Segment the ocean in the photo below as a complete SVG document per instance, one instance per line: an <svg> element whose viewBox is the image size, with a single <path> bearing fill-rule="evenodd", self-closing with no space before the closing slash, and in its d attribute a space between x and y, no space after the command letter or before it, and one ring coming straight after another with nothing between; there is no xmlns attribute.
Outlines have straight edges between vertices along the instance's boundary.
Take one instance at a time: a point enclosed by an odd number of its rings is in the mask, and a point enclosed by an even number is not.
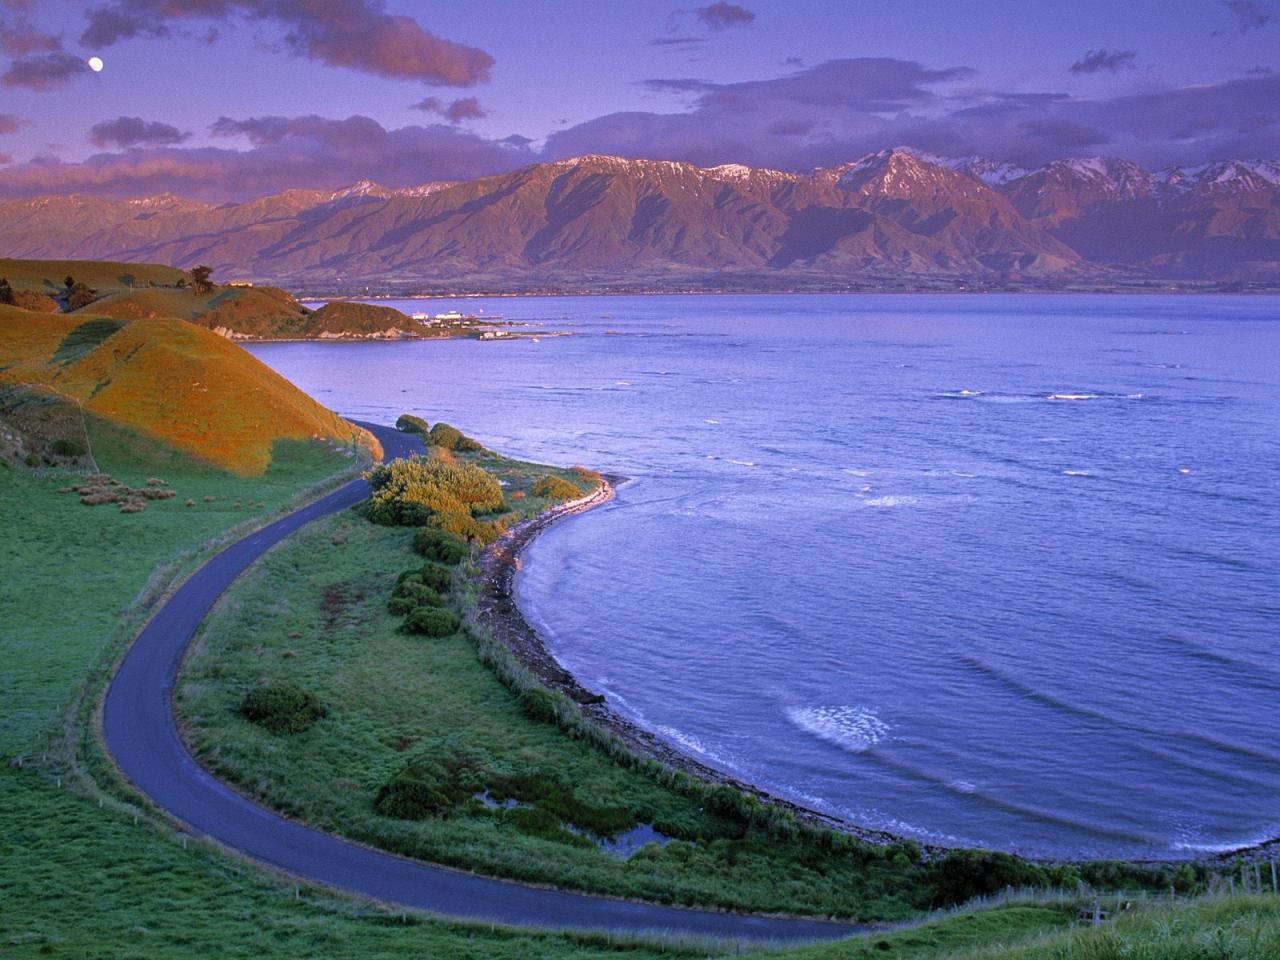
<svg viewBox="0 0 1280 960"><path fill-rule="evenodd" d="M924 841L984 846L1049 857L1188 857L1280 836L1280 297L1047 295L897 296L798 295L524 298L392 303L407 311L479 311L573 335L506 342L300 343L253 345L252 352L322 402L348 416L391 423L402 411L449 422L509 456L596 468L625 478L614 503L553 527L529 548L516 584L519 603L561 662L623 713L708 763L817 810Z"/></svg>

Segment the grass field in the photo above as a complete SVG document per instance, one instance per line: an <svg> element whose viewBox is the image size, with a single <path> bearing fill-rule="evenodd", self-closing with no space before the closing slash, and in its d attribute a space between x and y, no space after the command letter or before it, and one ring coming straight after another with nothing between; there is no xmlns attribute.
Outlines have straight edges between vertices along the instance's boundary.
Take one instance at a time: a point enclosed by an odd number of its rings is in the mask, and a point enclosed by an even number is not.
<svg viewBox="0 0 1280 960"><path fill-rule="evenodd" d="M409 856L524 880L650 900L780 913L802 913L884 920L903 918L929 905L935 894L931 874L909 848L871 846L739 816L729 808L715 808L693 783L663 782L613 761L593 745L529 716L525 705L478 659L476 646L465 632L441 640L406 635L387 605L399 573L422 564L410 550L411 529L373 525L354 512L315 523L261 560L214 611L182 678L177 707L197 754L213 768L277 808L328 829ZM248 722L238 710L248 691L269 684L294 684L319 697L329 714L304 733L280 737ZM405 769L425 766L462 771L432 775L449 802L433 816L404 820L378 810L379 793ZM548 506L533 490L549 468L480 454L467 455L504 480L507 500L532 515ZM623 855L605 844L648 826L669 839ZM458 573L455 596L466 598L465 573Z"/></svg>

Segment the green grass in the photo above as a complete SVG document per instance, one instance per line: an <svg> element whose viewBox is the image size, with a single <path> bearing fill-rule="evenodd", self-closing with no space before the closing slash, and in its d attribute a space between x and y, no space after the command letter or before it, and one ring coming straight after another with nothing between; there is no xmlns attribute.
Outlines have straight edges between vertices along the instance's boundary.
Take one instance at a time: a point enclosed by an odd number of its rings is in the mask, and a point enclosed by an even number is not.
<svg viewBox="0 0 1280 960"><path fill-rule="evenodd" d="M1055 905L1029 903L951 915L913 928L847 941L761 954L761 960L869 960L874 957L945 960L1273 960L1280 955L1280 899L1270 894L1169 901L1136 899L1112 921L1097 927L1077 923L1074 912Z"/></svg>
<svg viewBox="0 0 1280 960"><path fill-rule="evenodd" d="M422 564L410 551L411 530L374 526L353 513L314 523L261 560L230 592L210 620L180 684L178 709L199 755L215 769L284 812L390 850L509 877L654 900L765 911L887 918L905 918L928 898L912 867L890 861L882 848L825 852L809 835L780 836L704 810L700 799L618 765L589 744L569 738L554 725L530 721L519 702L477 658L474 645L461 635L436 640L403 634L387 606L398 572ZM449 816L410 821L377 815L377 792L417 756L439 760L441 753L474 757L481 781L496 796L527 800L526 810L492 811L475 801L456 803ZM293 683L319 696L329 713L304 733L281 738L247 722L238 711L246 692L259 682ZM648 822L688 840L647 848L626 861L601 851L595 844L560 827L565 819L580 829L614 830Z"/></svg>

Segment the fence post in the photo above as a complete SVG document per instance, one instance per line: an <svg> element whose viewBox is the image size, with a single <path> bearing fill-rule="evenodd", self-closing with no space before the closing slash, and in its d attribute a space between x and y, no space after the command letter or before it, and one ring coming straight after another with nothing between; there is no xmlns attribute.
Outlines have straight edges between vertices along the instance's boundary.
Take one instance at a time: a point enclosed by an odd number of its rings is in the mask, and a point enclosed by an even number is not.
<svg viewBox="0 0 1280 960"><path fill-rule="evenodd" d="M1272 880L1273 893L1280 893L1280 884L1278 884L1276 860L1272 859L1270 862L1271 880Z"/></svg>

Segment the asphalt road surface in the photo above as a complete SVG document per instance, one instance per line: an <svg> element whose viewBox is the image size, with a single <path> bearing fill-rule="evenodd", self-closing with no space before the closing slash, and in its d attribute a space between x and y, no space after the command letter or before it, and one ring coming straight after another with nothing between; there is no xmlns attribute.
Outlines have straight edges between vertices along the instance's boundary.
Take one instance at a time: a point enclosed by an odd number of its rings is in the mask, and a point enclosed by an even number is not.
<svg viewBox="0 0 1280 960"><path fill-rule="evenodd" d="M177 730L172 697L179 662L198 627L233 581L270 547L311 521L348 508L369 496L367 482L358 479L232 544L197 570L155 614L128 651L105 695L102 730L108 751L127 779L165 813L182 823L194 835L204 835L250 859L291 874L301 881L401 906L464 919L540 928L693 935L755 940L800 941L838 938L860 932L860 927L812 920L775 918L685 909L541 888L479 876L414 861L363 847L285 818L249 800L207 772L186 749ZM386 427L362 423L377 435L389 458L422 450L417 438Z"/></svg>

